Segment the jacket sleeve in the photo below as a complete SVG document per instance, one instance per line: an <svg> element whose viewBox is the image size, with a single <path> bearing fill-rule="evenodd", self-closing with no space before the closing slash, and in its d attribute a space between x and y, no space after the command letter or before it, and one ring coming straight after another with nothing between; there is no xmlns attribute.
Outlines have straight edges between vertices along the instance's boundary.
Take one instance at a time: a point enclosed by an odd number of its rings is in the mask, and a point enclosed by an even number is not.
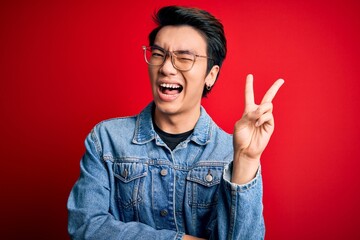
<svg viewBox="0 0 360 240"><path fill-rule="evenodd" d="M110 207L111 196L109 176L105 161L101 160L101 147L93 130L85 140L86 151L80 163L80 176L72 189L67 203L68 213L68 231L72 239L93 239L99 240L104 239L108 240L117 239L131 240L142 239L182 239L184 233L179 233L169 230L157 230L145 224L138 222L122 222L118 220L111 214Z"/></svg>
<svg viewBox="0 0 360 240"><path fill-rule="evenodd" d="M265 232L265 228L263 215L262 192L263 194L262 187L261 168L260 166L255 178L247 184L239 185L230 182L232 171L232 163L225 168L222 181L220 186L219 195L215 220L212 226L213 227L210 239L225 240L242 239L253 240L264 239Z"/></svg>

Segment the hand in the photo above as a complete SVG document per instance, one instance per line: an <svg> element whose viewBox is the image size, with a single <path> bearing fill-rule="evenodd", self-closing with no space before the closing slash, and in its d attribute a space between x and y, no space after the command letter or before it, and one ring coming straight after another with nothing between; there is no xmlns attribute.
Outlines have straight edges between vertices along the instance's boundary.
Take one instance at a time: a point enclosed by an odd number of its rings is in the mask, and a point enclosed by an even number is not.
<svg viewBox="0 0 360 240"><path fill-rule="evenodd" d="M194 237L195 236L185 235L184 234L183 240L206 240L206 239Z"/></svg>
<svg viewBox="0 0 360 240"><path fill-rule="evenodd" d="M235 125L233 138L234 150L234 155L233 176L232 181L236 183L241 184L248 182L254 177L260 162L260 158L262 153L266 147L274 130L274 120L272 112L273 108L272 101L277 92L284 82L284 80L280 79L275 82L266 93L261 101L260 105L255 104L253 86L253 77L250 73L246 78L245 95L245 109L242 117Z"/></svg>

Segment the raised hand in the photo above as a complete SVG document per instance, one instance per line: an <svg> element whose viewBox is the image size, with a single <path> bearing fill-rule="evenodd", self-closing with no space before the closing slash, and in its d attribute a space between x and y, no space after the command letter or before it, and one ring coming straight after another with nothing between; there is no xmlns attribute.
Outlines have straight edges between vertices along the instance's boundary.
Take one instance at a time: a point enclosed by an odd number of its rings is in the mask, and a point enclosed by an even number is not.
<svg viewBox="0 0 360 240"><path fill-rule="evenodd" d="M245 109L242 117L235 125L233 138L234 150L234 159L232 181L236 183L241 184L248 182L254 177L259 165L261 155L267 145L274 130L274 118L272 112L273 108L272 101L277 92L284 82L282 79L277 80L269 89L264 96L260 104L260 105L255 104L253 86L253 77L250 73L246 78L245 95Z"/></svg>

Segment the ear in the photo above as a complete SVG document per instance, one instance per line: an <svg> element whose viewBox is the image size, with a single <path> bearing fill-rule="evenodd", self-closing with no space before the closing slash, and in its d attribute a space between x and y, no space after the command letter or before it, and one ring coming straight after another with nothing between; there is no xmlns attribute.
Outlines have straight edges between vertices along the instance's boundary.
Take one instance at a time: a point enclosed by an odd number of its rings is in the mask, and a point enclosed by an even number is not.
<svg viewBox="0 0 360 240"><path fill-rule="evenodd" d="M216 80L219 70L220 69L218 65L214 65L208 74L205 79L205 85L211 87L213 86Z"/></svg>

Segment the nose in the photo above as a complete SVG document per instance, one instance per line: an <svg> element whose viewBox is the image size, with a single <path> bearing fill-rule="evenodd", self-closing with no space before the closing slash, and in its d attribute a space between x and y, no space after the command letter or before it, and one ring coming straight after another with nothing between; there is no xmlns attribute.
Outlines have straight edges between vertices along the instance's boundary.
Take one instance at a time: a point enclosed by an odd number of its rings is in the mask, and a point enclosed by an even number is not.
<svg viewBox="0 0 360 240"><path fill-rule="evenodd" d="M169 53L166 58L164 63L160 69L160 72L165 75L172 75L177 73L177 69L174 68L172 61L172 57L171 53Z"/></svg>

